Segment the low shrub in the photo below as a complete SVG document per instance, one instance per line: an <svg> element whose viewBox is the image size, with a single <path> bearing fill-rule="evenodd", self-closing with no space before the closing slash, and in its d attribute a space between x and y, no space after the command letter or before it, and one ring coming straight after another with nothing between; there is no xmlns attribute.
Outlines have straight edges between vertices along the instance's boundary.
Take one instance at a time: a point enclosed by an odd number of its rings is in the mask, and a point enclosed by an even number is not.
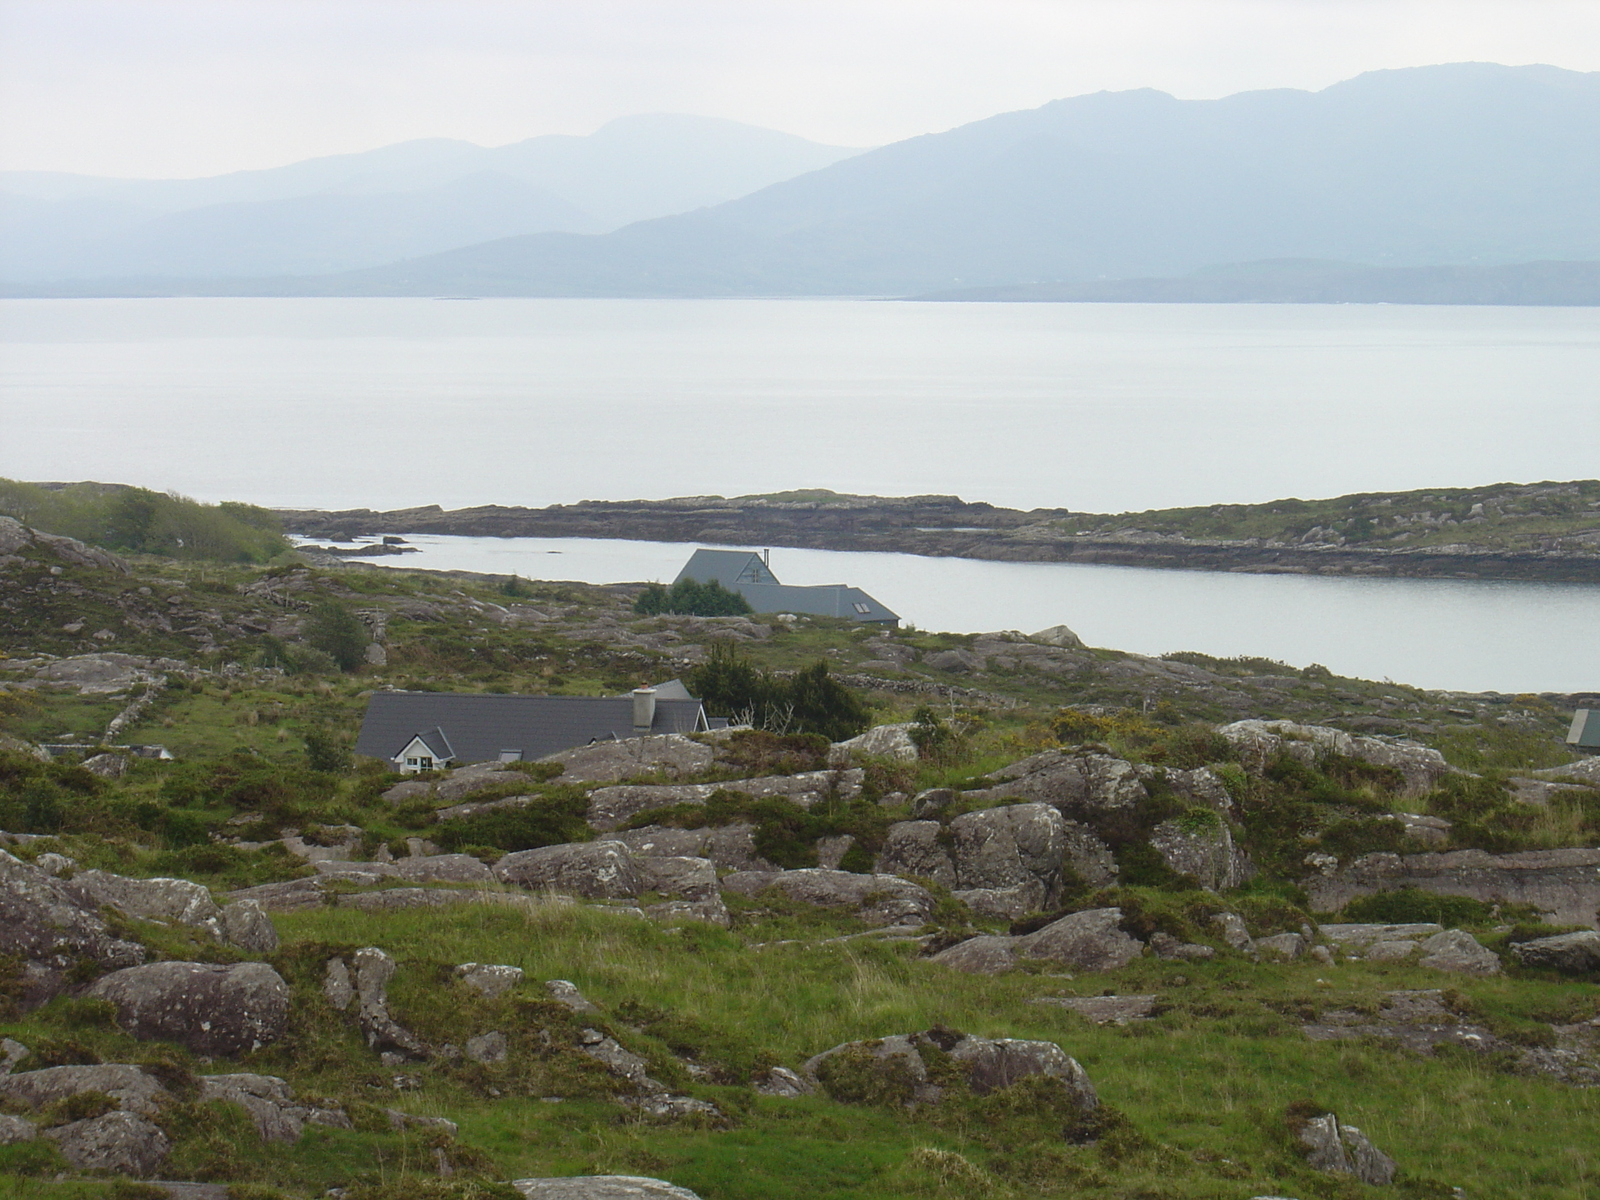
<svg viewBox="0 0 1600 1200"><path fill-rule="evenodd" d="M1384 891L1350 901L1343 910L1342 917L1349 922L1390 924L1435 923L1450 928L1485 925L1490 921L1492 906L1469 897L1444 895L1409 887L1388 891Z"/></svg>

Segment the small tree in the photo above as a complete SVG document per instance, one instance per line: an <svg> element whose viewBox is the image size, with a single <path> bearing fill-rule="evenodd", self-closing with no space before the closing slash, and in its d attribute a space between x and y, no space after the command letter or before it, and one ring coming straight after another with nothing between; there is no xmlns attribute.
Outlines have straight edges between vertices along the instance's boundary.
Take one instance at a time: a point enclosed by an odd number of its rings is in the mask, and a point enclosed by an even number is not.
<svg viewBox="0 0 1600 1200"><path fill-rule="evenodd" d="M679 615L712 616L744 615L753 612L750 604L739 592L728 589L715 580L704 582L686 578L677 581L670 589L658 583L650 583L635 601L634 610L642 615Z"/></svg>
<svg viewBox="0 0 1600 1200"><path fill-rule="evenodd" d="M331 600L320 603L312 610L303 627L304 639L310 646L328 655L343 672L355 671L364 660L369 638L365 624L345 605Z"/></svg>
<svg viewBox="0 0 1600 1200"><path fill-rule="evenodd" d="M351 769L352 755L334 730L324 728L316 728L306 734L305 741L307 761L312 770L337 774L347 773Z"/></svg>

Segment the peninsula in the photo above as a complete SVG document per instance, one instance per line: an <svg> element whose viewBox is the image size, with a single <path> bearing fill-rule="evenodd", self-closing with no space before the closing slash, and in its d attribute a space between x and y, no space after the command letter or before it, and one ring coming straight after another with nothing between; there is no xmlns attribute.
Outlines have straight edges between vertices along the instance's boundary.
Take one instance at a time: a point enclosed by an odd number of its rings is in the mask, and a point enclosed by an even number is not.
<svg viewBox="0 0 1600 1200"><path fill-rule="evenodd" d="M660 500L592 501L535 509L494 505L446 511L437 505L390 511L278 510L286 529L303 536L339 540L399 534L605 538L886 552L1007 561L1081 562L1159 568L1273 573L1600 582L1600 479L1350 495L1322 500L1287 499L1252 505L1220 505L1118 514L1081 513L1063 509L1016 510L950 496L872 497L810 489L740 497L700 496Z"/></svg>

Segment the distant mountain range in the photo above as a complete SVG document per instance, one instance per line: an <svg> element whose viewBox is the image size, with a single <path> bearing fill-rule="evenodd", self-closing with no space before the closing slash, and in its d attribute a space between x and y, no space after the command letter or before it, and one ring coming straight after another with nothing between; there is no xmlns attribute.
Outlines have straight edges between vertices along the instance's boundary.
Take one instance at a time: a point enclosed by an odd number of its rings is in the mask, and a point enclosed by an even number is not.
<svg viewBox="0 0 1600 1200"><path fill-rule="evenodd" d="M238 294L626 296L863 295L1012 299L1304 299L1504 303L1593 303L1600 238L1600 73L1468 63L1369 73L1318 92L1267 90L1208 101L1182 101L1153 90L1083 95L857 154L713 206L629 224L607 233L550 232L504 237L362 269L272 278L153 278L154 272L128 270L123 279L35 288L35 294Z"/></svg>
<svg viewBox="0 0 1600 1200"><path fill-rule="evenodd" d="M446 138L412 141L361 153L310 160L278 168L188 180L124 180L39 172L0 172L0 279L20 281L129 278L196 280L341 272L512 236L551 231L600 233L637 221L720 203L859 153L857 149L821 145L799 137L716 118L654 114L618 119L586 137L551 135L490 149Z"/></svg>

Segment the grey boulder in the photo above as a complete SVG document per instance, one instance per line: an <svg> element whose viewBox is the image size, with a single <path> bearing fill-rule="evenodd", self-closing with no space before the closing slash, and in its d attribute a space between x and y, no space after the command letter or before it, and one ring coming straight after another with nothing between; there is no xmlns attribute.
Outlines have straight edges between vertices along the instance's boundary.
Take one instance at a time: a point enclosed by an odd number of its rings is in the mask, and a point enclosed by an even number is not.
<svg viewBox="0 0 1600 1200"><path fill-rule="evenodd" d="M1395 1162L1376 1148L1359 1128L1341 1123L1333 1113L1307 1120L1297 1134L1305 1153L1308 1163L1315 1169L1334 1174L1349 1174L1366 1185L1384 1186L1392 1183L1397 1169Z"/></svg>
<svg viewBox="0 0 1600 1200"><path fill-rule="evenodd" d="M89 990L90 995L110 1001L118 1009L118 1021L124 1030L140 1040L161 1039L178 1042L197 1054L231 1056L252 1051L280 1039L286 1026L290 994L287 984L271 967L261 963L242 963L229 966L181 962L164 962L128 968L103 977Z"/></svg>
<svg viewBox="0 0 1600 1200"><path fill-rule="evenodd" d="M38 1136L38 1131L34 1123L18 1116L0 1114L0 1146L9 1145L31 1140Z"/></svg>
<svg viewBox="0 0 1600 1200"><path fill-rule="evenodd" d="M69 1163L79 1170L105 1171L128 1176L147 1176L164 1160L171 1148L171 1143L159 1127L143 1117L121 1110L45 1130L43 1136L54 1140Z"/></svg>
<svg viewBox="0 0 1600 1200"><path fill-rule="evenodd" d="M145 1115L155 1115L169 1094L159 1081L136 1066L124 1064L58 1066L0 1077L0 1097L24 1103L37 1108L86 1092L97 1092L110 1096L121 1109Z"/></svg>
<svg viewBox="0 0 1600 1200"><path fill-rule="evenodd" d="M550 755L539 761L562 764L564 768L561 778L562 783L601 782L610 783L641 775L662 774L670 776L691 775L712 766L713 750L678 733L596 743Z"/></svg>
<svg viewBox="0 0 1600 1200"><path fill-rule="evenodd" d="M529 889L573 895L588 899L616 899L636 897L643 889L643 882L633 856L625 844L614 840L590 843L571 843L512 853L500 858L493 872L501 882Z"/></svg>
<svg viewBox="0 0 1600 1200"><path fill-rule="evenodd" d="M1550 969L1570 974L1579 974L1600 971L1600 932L1586 930L1527 941L1513 946L1511 952L1522 966Z"/></svg>
<svg viewBox="0 0 1600 1200"><path fill-rule="evenodd" d="M111 906L131 915L173 923L210 928L220 934L220 910L205 887L186 880L171 878L134 879L96 870L78 872L72 882L89 894L97 904Z"/></svg>
<svg viewBox="0 0 1600 1200"><path fill-rule="evenodd" d="M291 1087L281 1078L250 1073L200 1077L200 1102L219 1102L237 1105L247 1111L262 1141L293 1144L299 1140L308 1122L346 1129L353 1127L348 1118L339 1110L296 1104Z"/></svg>
<svg viewBox="0 0 1600 1200"><path fill-rule="evenodd" d="M457 966L456 975L486 998L493 1000L523 981L524 974L523 968L507 965L469 962Z"/></svg>
<svg viewBox="0 0 1600 1200"><path fill-rule="evenodd" d="M1035 881L1043 886L1040 905L1054 900L1060 889L1062 865L1066 848L1066 822L1057 810L1043 803L1028 803L969 812L951 822L957 883L961 889L997 889Z"/></svg>
<svg viewBox="0 0 1600 1200"><path fill-rule="evenodd" d="M1501 973L1501 964L1497 955L1476 941L1471 934L1461 930L1447 930L1425 939L1421 944L1423 955L1418 964L1437 970L1481 976Z"/></svg>
<svg viewBox="0 0 1600 1200"><path fill-rule="evenodd" d="M962 941L931 956L929 961L970 974L999 974L1012 968L1016 962L1016 938L1004 935L983 935Z"/></svg>
<svg viewBox="0 0 1600 1200"><path fill-rule="evenodd" d="M919 885L891 875L864 875L818 868L776 872L737 872L721 880L722 890L753 897L770 888L774 888L792 900L820 907L850 909L867 924L880 926L899 925L920 925L930 918L933 908L933 896Z"/></svg>
<svg viewBox="0 0 1600 1200"><path fill-rule="evenodd" d="M394 865L398 876L410 882L421 883L491 883L494 877L490 869L478 859L466 854L443 854L400 859Z"/></svg>
<svg viewBox="0 0 1600 1200"><path fill-rule="evenodd" d="M233 901L221 910L220 925L224 939L230 944L253 953L270 953L278 948L279 938L268 911L258 901L246 899Z"/></svg>
<svg viewBox="0 0 1600 1200"><path fill-rule="evenodd" d="M1022 957L1054 961L1083 970L1104 971L1119 968L1143 954L1143 944L1120 929L1122 910L1116 907L1087 910L1065 916L1035 932L1016 939L1017 951Z"/></svg>
<svg viewBox="0 0 1600 1200"><path fill-rule="evenodd" d="M20 1006L26 1011L57 995L66 985L66 972L87 958L110 970L143 963L146 951L137 943L116 938L97 910L98 904L88 892L0 850L0 954L12 956L22 962Z"/></svg>
<svg viewBox="0 0 1600 1200"><path fill-rule="evenodd" d="M935 820L913 820L893 824L888 828L883 847L875 864L875 870L880 873L932 880L948 888L956 886L956 868L950 853L941 840L943 826Z"/></svg>

